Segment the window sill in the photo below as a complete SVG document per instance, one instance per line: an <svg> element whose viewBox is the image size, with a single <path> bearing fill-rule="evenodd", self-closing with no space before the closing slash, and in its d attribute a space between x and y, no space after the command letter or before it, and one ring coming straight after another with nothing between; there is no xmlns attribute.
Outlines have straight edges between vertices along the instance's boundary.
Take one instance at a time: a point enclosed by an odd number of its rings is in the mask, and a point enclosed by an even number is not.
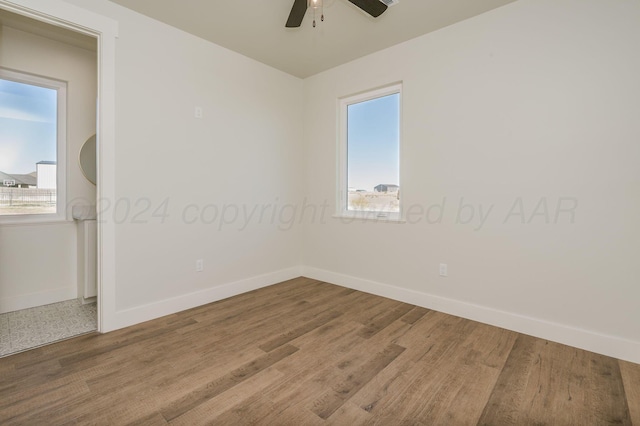
<svg viewBox="0 0 640 426"><path fill-rule="evenodd" d="M378 222L385 223L402 224L406 223L406 220L399 216L394 217L394 216L379 217L374 214L335 214L331 216L333 219L337 219L345 223L351 223L356 221L361 222Z"/></svg>
<svg viewBox="0 0 640 426"><path fill-rule="evenodd" d="M13 217L9 216L0 216L0 227L9 226L17 226L46 225L51 225L58 224L73 223L73 220L67 220L66 218L55 215L52 217L33 217L17 216Z"/></svg>

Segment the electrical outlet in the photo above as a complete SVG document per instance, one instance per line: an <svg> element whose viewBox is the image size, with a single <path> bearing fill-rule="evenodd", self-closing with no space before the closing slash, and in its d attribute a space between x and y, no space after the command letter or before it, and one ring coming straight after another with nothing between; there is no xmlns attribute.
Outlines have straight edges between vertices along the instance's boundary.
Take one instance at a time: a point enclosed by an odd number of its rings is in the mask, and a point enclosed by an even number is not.
<svg viewBox="0 0 640 426"><path fill-rule="evenodd" d="M194 110L194 114L195 118L199 119L203 118L203 108L199 106L196 106Z"/></svg>
<svg viewBox="0 0 640 426"><path fill-rule="evenodd" d="M443 263L440 263L439 268L439 275L442 277L447 277L448 275L448 268L447 264Z"/></svg>
<svg viewBox="0 0 640 426"><path fill-rule="evenodd" d="M196 272L202 272L204 268L203 261L202 259L198 259L197 261L196 259Z"/></svg>

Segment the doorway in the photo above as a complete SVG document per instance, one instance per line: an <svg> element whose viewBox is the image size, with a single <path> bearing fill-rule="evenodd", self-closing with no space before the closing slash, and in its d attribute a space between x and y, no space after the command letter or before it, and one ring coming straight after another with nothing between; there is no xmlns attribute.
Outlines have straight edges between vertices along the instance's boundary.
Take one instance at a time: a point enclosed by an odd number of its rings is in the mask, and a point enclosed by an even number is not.
<svg viewBox="0 0 640 426"><path fill-rule="evenodd" d="M122 322L118 318L116 306L116 283L115 270L116 260L115 224L100 212L100 200L112 200L116 199L115 182L115 99L116 95L115 74L116 41L118 34L118 22L108 16L59 0L49 0L45 2L29 0L0 0L0 9L12 12L16 14L94 37L98 40L97 60L98 64L97 131L97 198L98 202L97 245L97 324L98 332L107 332L122 327Z"/></svg>
<svg viewBox="0 0 640 426"><path fill-rule="evenodd" d="M78 156L83 143L96 133L96 110L98 62L97 38L50 24L0 8L0 29L1 33L0 64L4 90L0 110L3 130L0 134L1 171L12 179L3 179L4 192L11 192L11 208L2 209L0 217L0 329L2 336L0 355L19 351L97 329L97 297L84 297L79 269L83 261L78 245L80 225L71 217L75 206L96 205L97 187L85 178L79 167ZM58 116L55 123L40 110L51 110L46 101L47 97L54 99ZM26 167L32 156L39 159L31 171L17 169ZM38 196L47 191L49 200ZM97 235L90 239L96 244ZM21 183L18 187L16 175Z"/></svg>

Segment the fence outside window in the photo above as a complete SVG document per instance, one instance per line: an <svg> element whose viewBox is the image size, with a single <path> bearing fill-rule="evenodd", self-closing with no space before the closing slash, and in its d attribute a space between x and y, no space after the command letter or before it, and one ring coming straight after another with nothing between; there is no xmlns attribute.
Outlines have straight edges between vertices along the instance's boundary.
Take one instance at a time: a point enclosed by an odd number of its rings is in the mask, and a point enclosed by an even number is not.
<svg viewBox="0 0 640 426"><path fill-rule="evenodd" d="M29 213L33 213L32 209L41 210L34 213L46 213L55 212L57 198L55 189L19 188L14 188L0 187L0 215L7 214L19 214L28 213L20 209L28 209Z"/></svg>

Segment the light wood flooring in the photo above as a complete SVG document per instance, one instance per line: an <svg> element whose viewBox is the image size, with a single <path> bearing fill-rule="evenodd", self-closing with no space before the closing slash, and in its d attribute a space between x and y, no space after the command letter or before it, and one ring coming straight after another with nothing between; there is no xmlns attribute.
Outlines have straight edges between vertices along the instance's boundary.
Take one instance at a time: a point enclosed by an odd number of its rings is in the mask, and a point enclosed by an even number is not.
<svg viewBox="0 0 640 426"><path fill-rule="evenodd" d="M110 333L87 335L0 359L0 424L55 425L91 424L190 425L362 425L575 425L640 424L640 365L634 364L376 296L304 278L300 278Z"/></svg>

